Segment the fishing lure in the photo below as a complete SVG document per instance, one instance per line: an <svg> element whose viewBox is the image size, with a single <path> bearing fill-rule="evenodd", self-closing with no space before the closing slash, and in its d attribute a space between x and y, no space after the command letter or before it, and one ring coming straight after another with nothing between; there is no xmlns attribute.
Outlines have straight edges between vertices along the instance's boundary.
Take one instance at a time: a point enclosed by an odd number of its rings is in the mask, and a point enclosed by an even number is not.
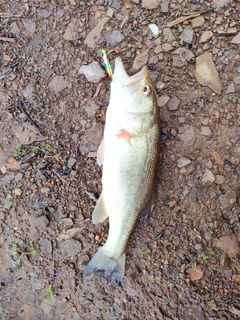
<svg viewBox="0 0 240 320"><path fill-rule="evenodd" d="M107 56L107 53L105 49L102 49L101 54L101 61L103 65L103 66L108 74L111 79L113 77L113 73L109 60Z"/></svg>

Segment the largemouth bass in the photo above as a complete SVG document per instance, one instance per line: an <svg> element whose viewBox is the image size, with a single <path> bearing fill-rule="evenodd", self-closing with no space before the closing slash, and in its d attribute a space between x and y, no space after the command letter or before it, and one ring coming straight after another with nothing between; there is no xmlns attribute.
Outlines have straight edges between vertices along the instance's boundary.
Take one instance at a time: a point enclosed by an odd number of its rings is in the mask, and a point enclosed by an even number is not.
<svg viewBox="0 0 240 320"><path fill-rule="evenodd" d="M154 200L154 183L158 160L160 140L160 132L159 113L156 101L155 89L146 66L138 73L130 77L125 73L121 58L117 57L115 61L115 68L113 80L111 86L110 104L107 110L104 137L98 149L97 159L98 165L103 165L102 182L103 189L92 215L93 223L103 222L109 216L109 231L107 241L92 258L85 269L84 278L88 280L99 274L115 282L121 282L124 276L125 268L125 250L127 242L138 217L146 215L151 212Z"/></svg>

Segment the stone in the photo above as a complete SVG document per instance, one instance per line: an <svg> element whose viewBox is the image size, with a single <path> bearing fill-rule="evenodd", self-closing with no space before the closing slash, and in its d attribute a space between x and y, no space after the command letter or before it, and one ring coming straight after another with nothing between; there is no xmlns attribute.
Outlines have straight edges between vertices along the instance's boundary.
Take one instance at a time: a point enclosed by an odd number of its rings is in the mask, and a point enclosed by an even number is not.
<svg viewBox="0 0 240 320"><path fill-rule="evenodd" d="M51 256L52 252L52 244L50 240L46 239L41 239L39 243L40 243L40 248L42 253L43 252L47 257Z"/></svg>
<svg viewBox="0 0 240 320"><path fill-rule="evenodd" d="M23 176L24 175L20 172L18 172L15 177L15 182L18 183L22 180Z"/></svg>
<svg viewBox="0 0 240 320"><path fill-rule="evenodd" d="M80 252L81 252L82 246L80 242L74 239L68 239L60 244L61 251L62 251L64 255L69 256L73 258Z"/></svg>
<svg viewBox="0 0 240 320"><path fill-rule="evenodd" d="M68 161L68 168L72 168L76 162L76 159L72 157L70 157Z"/></svg>
<svg viewBox="0 0 240 320"><path fill-rule="evenodd" d="M208 169L206 169L204 173L202 178L202 182L203 184L207 184L207 185L211 184L215 181L215 177L213 173Z"/></svg>
<svg viewBox="0 0 240 320"><path fill-rule="evenodd" d="M182 157L178 159L177 162L177 166L180 168L184 167L192 162L191 161L191 160L184 157Z"/></svg>
<svg viewBox="0 0 240 320"><path fill-rule="evenodd" d="M157 36L159 32L158 26L155 24L149 24L148 26L152 32L154 36Z"/></svg>
<svg viewBox="0 0 240 320"><path fill-rule="evenodd" d="M131 72L135 73L141 69L142 69L142 67L146 65L148 61L149 55L149 51L148 49L146 50L147 49L143 50L142 51L139 55L136 55L136 56L133 63L131 70Z"/></svg>
<svg viewBox="0 0 240 320"><path fill-rule="evenodd" d="M51 15L51 14L48 10L44 9L42 10L38 10L38 16L39 16L46 19L50 17Z"/></svg>
<svg viewBox="0 0 240 320"><path fill-rule="evenodd" d="M70 22L66 28L64 33L63 36L64 39L67 40L71 41L72 40L77 40L79 38L78 31L75 24L72 22Z"/></svg>
<svg viewBox="0 0 240 320"><path fill-rule="evenodd" d="M164 94L162 95L157 99L157 104L159 108L160 106L160 108L166 105L170 98L168 95Z"/></svg>
<svg viewBox="0 0 240 320"><path fill-rule="evenodd" d="M160 109L160 117L161 121L167 122L169 121L171 117L170 113L167 108L168 107L164 107Z"/></svg>
<svg viewBox="0 0 240 320"><path fill-rule="evenodd" d="M101 33L105 25L109 19L109 17L104 17L104 18L100 20L97 24L88 34L84 42L84 44L88 45L89 47L94 48L98 42L101 36Z"/></svg>
<svg viewBox="0 0 240 320"><path fill-rule="evenodd" d="M231 36L236 35L238 30L237 27L230 27L226 29L224 29L226 28L222 26L218 26L216 30L216 32L220 35L227 36Z"/></svg>
<svg viewBox="0 0 240 320"><path fill-rule="evenodd" d="M19 34L21 32L16 22L13 22L11 25L10 32L14 34Z"/></svg>
<svg viewBox="0 0 240 320"><path fill-rule="evenodd" d="M226 209L231 207L236 203L237 199L237 195L235 191L231 189L229 189L225 194L221 194L219 197L219 200L223 208Z"/></svg>
<svg viewBox="0 0 240 320"><path fill-rule="evenodd" d="M131 286L126 285L126 292L128 296L132 297L137 295L137 291L130 287Z"/></svg>
<svg viewBox="0 0 240 320"><path fill-rule="evenodd" d="M240 44L240 31L231 41L231 43L238 44Z"/></svg>
<svg viewBox="0 0 240 320"><path fill-rule="evenodd" d="M215 183L217 184L221 184L220 185L224 183L225 181L225 177L221 175L216 175L216 179Z"/></svg>
<svg viewBox="0 0 240 320"><path fill-rule="evenodd" d="M185 28L181 33L179 37L181 40L189 44L192 44L195 38L195 33L192 27L192 26L188 25L190 26L185 27Z"/></svg>
<svg viewBox="0 0 240 320"><path fill-rule="evenodd" d="M60 76L58 75L53 78L49 84L49 87L57 94L64 90L66 87L67 89L68 84L67 77L65 76Z"/></svg>
<svg viewBox="0 0 240 320"><path fill-rule="evenodd" d="M162 33L163 42L172 43L175 39L175 37L172 32L170 28L163 28ZM162 40L160 39L159 39L160 41Z"/></svg>
<svg viewBox="0 0 240 320"><path fill-rule="evenodd" d="M167 43L163 43L162 46L163 51L165 52L169 52L169 51L173 50L173 48L171 44Z"/></svg>
<svg viewBox="0 0 240 320"><path fill-rule="evenodd" d="M231 1L233 0L213 0L212 2L212 6L215 8L221 8L228 4L229 3L233 2Z"/></svg>
<svg viewBox="0 0 240 320"><path fill-rule="evenodd" d="M159 43L159 46L158 44L154 50L154 53L157 54L161 53L163 50L161 45Z"/></svg>
<svg viewBox="0 0 240 320"><path fill-rule="evenodd" d="M107 42L108 43L113 47L117 45L118 43L122 42L125 38L121 33L119 30L115 30L113 31L108 33L107 32L105 37Z"/></svg>
<svg viewBox="0 0 240 320"><path fill-rule="evenodd" d="M49 222L46 216L42 215L44 216L36 217L31 217L30 216L29 221L32 227L34 227L38 229L44 229L44 231L47 227L49 223Z"/></svg>
<svg viewBox="0 0 240 320"><path fill-rule="evenodd" d="M75 133L72 135L72 140L77 143L78 142L79 134Z"/></svg>
<svg viewBox="0 0 240 320"><path fill-rule="evenodd" d="M189 126L191 127L186 127L184 128L184 132L180 133L177 134L178 137L184 142L188 142L194 139L195 137L195 133L193 127L194 126Z"/></svg>
<svg viewBox="0 0 240 320"><path fill-rule="evenodd" d="M100 105L94 101L92 100L88 100L87 103L82 106L83 110L86 112L89 117L92 117L96 115L96 114L100 109Z"/></svg>
<svg viewBox="0 0 240 320"><path fill-rule="evenodd" d="M108 4L118 10L119 9L121 8L121 1L119 0L108 0Z"/></svg>
<svg viewBox="0 0 240 320"><path fill-rule="evenodd" d="M204 24L205 20L203 16L198 16L200 17L197 17L191 20L192 26L193 28L197 28L202 26Z"/></svg>
<svg viewBox="0 0 240 320"><path fill-rule="evenodd" d="M180 47L174 51L173 54L174 56L174 54L178 55L182 57L182 59L186 59L184 60L190 61L193 57L194 59L194 55L192 51L183 47ZM181 59L177 59L180 60L181 60Z"/></svg>
<svg viewBox="0 0 240 320"><path fill-rule="evenodd" d="M161 10L163 13L167 13L169 10L169 1L166 0L160 4L161 8Z"/></svg>
<svg viewBox="0 0 240 320"><path fill-rule="evenodd" d="M204 31L200 39L200 43L203 43L207 41L213 36L213 32L209 31Z"/></svg>
<svg viewBox="0 0 240 320"><path fill-rule="evenodd" d="M158 0L143 0L142 3L142 7L148 9L154 9L159 5Z"/></svg>
<svg viewBox="0 0 240 320"><path fill-rule="evenodd" d="M221 93L222 87L217 69L215 67L214 63L212 59L212 54L208 52L206 52L196 58L196 64L195 75L197 80L201 85L210 87L212 90L219 94Z"/></svg>
<svg viewBox="0 0 240 320"><path fill-rule="evenodd" d="M109 7L106 13L106 16L110 18L112 18L114 13L114 10L113 9Z"/></svg>
<svg viewBox="0 0 240 320"><path fill-rule="evenodd" d="M174 111L177 110L180 103L180 100L175 96L173 96L168 100L167 105L167 106L170 111Z"/></svg>
<svg viewBox="0 0 240 320"><path fill-rule="evenodd" d="M201 134L206 136L210 136L211 135L211 131L209 127L205 126L201 126Z"/></svg>
<svg viewBox="0 0 240 320"><path fill-rule="evenodd" d="M97 125L92 127L85 131L81 137L80 150L81 153L86 154L87 154L92 151L97 151L103 137L103 128L102 124L98 123Z"/></svg>
<svg viewBox="0 0 240 320"><path fill-rule="evenodd" d="M20 188L16 188L14 191L14 193L16 196L20 196L22 194L22 190Z"/></svg>
<svg viewBox="0 0 240 320"><path fill-rule="evenodd" d="M79 73L85 76L86 79L91 83L99 83L106 75L105 71L103 69L98 62L95 61L88 65L82 65L79 70Z"/></svg>
<svg viewBox="0 0 240 320"><path fill-rule="evenodd" d="M234 93L235 91L234 84L235 83L231 82L228 87L226 91L226 94L230 93Z"/></svg>
<svg viewBox="0 0 240 320"><path fill-rule="evenodd" d="M24 19L23 21L23 25L27 32L34 33L36 30L36 24L35 20L28 19Z"/></svg>
<svg viewBox="0 0 240 320"><path fill-rule="evenodd" d="M232 235L228 235L224 236L217 240L216 245L216 247L220 248L222 250L227 253L229 257L235 257L239 252L239 245L237 236L234 234L230 234Z"/></svg>

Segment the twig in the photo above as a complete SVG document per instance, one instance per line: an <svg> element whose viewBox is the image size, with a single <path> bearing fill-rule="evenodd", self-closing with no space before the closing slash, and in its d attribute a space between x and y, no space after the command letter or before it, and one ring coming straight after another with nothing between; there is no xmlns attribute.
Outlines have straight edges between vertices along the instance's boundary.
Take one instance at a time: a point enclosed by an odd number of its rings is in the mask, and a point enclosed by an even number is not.
<svg viewBox="0 0 240 320"><path fill-rule="evenodd" d="M10 13L0 13L0 18L21 18L24 16L18 15L14 15Z"/></svg>
<svg viewBox="0 0 240 320"><path fill-rule="evenodd" d="M89 197L89 198L95 202L96 204L98 200L93 193L86 191L85 192Z"/></svg>
<svg viewBox="0 0 240 320"><path fill-rule="evenodd" d="M67 183L61 176L58 172L53 169L52 170L57 176L64 184L68 184Z"/></svg>
<svg viewBox="0 0 240 320"><path fill-rule="evenodd" d="M37 129L38 133L38 134L42 135L40 130L36 123L35 123L26 111L23 106L23 102L20 100L19 99L17 106L20 111L25 114L30 123Z"/></svg>
<svg viewBox="0 0 240 320"><path fill-rule="evenodd" d="M182 16L178 18L173 21L168 23L166 26L167 27L172 27L189 19L200 16L201 14L199 11L198 13L194 13L186 16Z"/></svg>
<svg viewBox="0 0 240 320"><path fill-rule="evenodd" d="M6 37L0 37L0 41L8 42L15 43L15 39Z"/></svg>

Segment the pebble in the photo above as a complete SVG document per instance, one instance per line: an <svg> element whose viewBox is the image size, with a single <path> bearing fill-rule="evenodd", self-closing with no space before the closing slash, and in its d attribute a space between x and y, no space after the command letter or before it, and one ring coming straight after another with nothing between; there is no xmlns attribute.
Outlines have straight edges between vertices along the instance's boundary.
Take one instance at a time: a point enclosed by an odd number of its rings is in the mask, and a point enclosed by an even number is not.
<svg viewBox="0 0 240 320"><path fill-rule="evenodd" d="M240 44L240 31L231 41L231 43L238 44Z"/></svg>
<svg viewBox="0 0 240 320"><path fill-rule="evenodd" d="M166 105L170 98L168 95L164 94L162 95L157 99L157 104L159 108L160 106L160 108Z"/></svg>
<svg viewBox="0 0 240 320"><path fill-rule="evenodd" d="M60 244L60 247L63 253L64 254L73 258L74 257L80 252L81 252L82 246L80 242L74 239L69 239Z"/></svg>
<svg viewBox="0 0 240 320"><path fill-rule="evenodd" d="M106 75L105 71L102 68L98 62L95 61L88 65L82 65L79 70L79 73L85 76L86 79L91 83L97 83L101 81Z"/></svg>
<svg viewBox="0 0 240 320"><path fill-rule="evenodd" d="M182 157L178 159L177 162L177 166L180 168L184 167L192 162L191 161L191 160L184 157Z"/></svg>
<svg viewBox="0 0 240 320"><path fill-rule="evenodd" d="M38 16L39 16L46 19L50 17L51 15L51 14L48 10L44 9L42 10L38 10Z"/></svg>
<svg viewBox="0 0 240 320"><path fill-rule="evenodd" d="M142 3L142 7L148 9L154 9L159 5L158 0L143 0Z"/></svg>
<svg viewBox="0 0 240 320"><path fill-rule="evenodd" d="M148 26L152 32L154 36L157 36L159 32L158 26L155 24L149 24Z"/></svg>
<svg viewBox="0 0 240 320"><path fill-rule="evenodd" d="M107 42L113 47L117 45L118 43L122 42L125 38L121 33L119 30L115 30L109 33L106 33L106 36L105 37Z"/></svg>
<svg viewBox="0 0 240 320"><path fill-rule="evenodd" d="M161 8L161 10L163 13L167 13L169 10L169 1L166 0L160 4Z"/></svg>
<svg viewBox="0 0 240 320"><path fill-rule="evenodd" d="M49 223L49 222L46 216L44 214L43 216L37 217L31 217L30 216L29 221L32 227L36 227L37 229L41 229L45 230L47 227Z"/></svg>
<svg viewBox="0 0 240 320"><path fill-rule="evenodd" d="M82 106L83 110L86 112L89 117L92 117L96 115L96 114L100 109L100 105L94 101L92 100L88 100L87 103Z"/></svg>
<svg viewBox="0 0 240 320"><path fill-rule="evenodd" d="M163 51L165 52L169 52L169 51L173 50L173 48L171 44L167 43L163 43L162 46Z"/></svg>
<svg viewBox="0 0 240 320"><path fill-rule="evenodd" d="M64 39L67 40L71 41L72 40L77 40L79 36L78 33L78 31L75 24L72 22L70 22L66 28L64 33L63 36Z"/></svg>
<svg viewBox="0 0 240 320"><path fill-rule="evenodd" d="M185 28L180 35L179 38L183 41L189 44L192 44L195 38L195 34L193 29L192 26L188 25L190 26L185 27Z"/></svg>
<svg viewBox="0 0 240 320"><path fill-rule="evenodd" d="M238 31L237 28L238 27L234 27L230 28L232 27L227 28L227 30L224 29L226 28L222 26L218 26L216 30L216 31L219 35L228 36L236 35Z"/></svg>
<svg viewBox="0 0 240 320"><path fill-rule="evenodd" d="M22 190L20 188L16 188L14 191L14 194L18 196L20 196L22 194Z"/></svg>
<svg viewBox="0 0 240 320"><path fill-rule="evenodd" d="M158 44L154 50L154 53L157 54L161 53L163 50L161 45L159 43L159 46Z"/></svg>
<svg viewBox="0 0 240 320"><path fill-rule="evenodd" d="M235 91L234 84L235 83L231 82L228 87L226 91L226 94L230 93L234 93Z"/></svg>
<svg viewBox="0 0 240 320"><path fill-rule="evenodd" d="M209 160L205 162L204 165L209 169L211 169L213 166L213 164L211 160Z"/></svg>
<svg viewBox="0 0 240 320"><path fill-rule="evenodd" d="M195 75L197 80L201 85L210 87L214 91L219 94L221 93L222 87L217 69L215 67L214 63L212 59L212 54L208 52L206 52L196 58L196 64Z"/></svg>
<svg viewBox="0 0 240 320"><path fill-rule="evenodd" d="M92 151L97 151L103 137L103 125L99 123L97 125L92 127L85 131L81 137L80 152L84 154L87 154Z"/></svg>
<svg viewBox="0 0 240 320"><path fill-rule="evenodd" d="M198 16L200 17L197 17L191 20L192 26L193 28L197 28L202 26L205 22L205 20L203 16Z"/></svg>
<svg viewBox="0 0 240 320"><path fill-rule="evenodd" d="M22 180L23 176L24 175L20 172L18 172L15 177L15 179L14 179L16 183L20 182Z"/></svg>
<svg viewBox="0 0 240 320"><path fill-rule="evenodd" d="M183 59L189 61L193 58L194 58L194 55L192 51L183 47L180 47L174 51L173 54L174 56L174 54L177 55L182 56ZM178 58L178 60L182 61L181 60L181 59Z"/></svg>
<svg viewBox="0 0 240 320"><path fill-rule="evenodd" d="M215 183L217 184L221 184L220 185L224 183L225 181L225 177L221 175L216 175L216 179Z"/></svg>
<svg viewBox="0 0 240 320"><path fill-rule="evenodd" d="M171 117L170 113L166 107L164 107L160 109L160 117L161 121L167 122L169 121Z"/></svg>
<svg viewBox="0 0 240 320"><path fill-rule="evenodd" d="M48 258L52 253L52 244L50 240L46 239L41 239L39 243L40 243L40 248L42 253L43 252Z"/></svg>
<svg viewBox="0 0 240 320"><path fill-rule="evenodd" d="M116 9L120 9L121 7L121 1L115 0L108 0L108 4Z"/></svg>
<svg viewBox="0 0 240 320"><path fill-rule="evenodd" d="M217 240L216 245L219 248L228 254L229 257L235 257L239 252L239 245L237 236L234 234L230 234L232 235L228 235L224 236Z"/></svg>
<svg viewBox="0 0 240 320"><path fill-rule="evenodd" d="M68 168L72 168L75 163L76 163L76 159L72 157L70 159L69 157L68 164Z"/></svg>
<svg viewBox="0 0 240 320"><path fill-rule="evenodd" d="M62 218L64 219L59 220L67 226L73 226L73 222L71 218Z"/></svg>
<svg viewBox="0 0 240 320"><path fill-rule="evenodd" d="M201 37L200 39L200 43L202 43L206 42L213 36L213 32L209 31L204 31L204 32Z"/></svg>
<svg viewBox="0 0 240 320"><path fill-rule="evenodd" d="M224 194L219 195L219 200L223 208L226 209L231 207L236 203L237 199L237 195L235 191L231 189L230 189Z"/></svg>
<svg viewBox="0 0 240 320"><path fill-rule="evenodd" d="M164 42L172 43L175 39L175 37L172 32L170 28L164 28L162 31L162 35ZM161 41L161 39L158 40Z"/></svg>
<svg viewBox="0 0 240 320"><path fill-rule="evenodd" d="M137 295L138 294L137 291L130 287L131 286L126 285L126 292L128 296L132 297Z"/></svg>
<svg viewBox="0 0 240 320"><path fill-rule="evenodd" d="M24 28L25 28L27 32L34 33L35 33L36 29L36 24L35 20L28 19L24 19L23 22Z"/></svg>
<svg viewBox="0 0 240 320"><path fill-rule="evenodd" d="M140 70L141 68L147 64L149 56L149 50L144 50L138 55L136 55L136 56L133 63L131 70L131 72L135 73L136 72Z"/></svg>
<svg viewBox="0 0 240 320"><path fill-rule="evenodd" d="M78 142L79 134L74 133L72 136L72 140L77 143Z"/></svg>
<svg viewBox="0 0 240 320"><path fill-rule="evenodd" d="M192 126L184 128L184 132L180 133L177 134L177 135L182 141L187 142L193 140L195 137L195 133L193 127L194 126Z"/></svg>
<svg viewBox="0 0 240 320"><path fill-rule="evenodd" d="M177 110L180 103L180 100L175 96L173 96L168 100L167 105L167 106L170 111L174 111Z"/></svg>
<svg viewBox="0 0 240 320"><path fill-rule="evenodd" d="M210 184L214 182L215 181L215 177L213 173L208 169L206 169L204 173L202 178L202 182L203 184L207 184L207 186L210 182Z"/></svg>
<svg viewBox="0 0 240 320"><path fill-rule="evenodd" d="M84 42L84 44L85 44L92 48L96 47L97 44L101 36L101 33L106 23L108 22L109 18L110 17L104 17L103 19L99 21L95 27L89 32Z"/></svg>
<svg viewBox="0 0 240 320"><path fill-rule="evenodd" d="M205 126L201 126L201 134L206 136L210 136L211 135L211 131L209 127Z"/></svg>
<svg viewBox="0 0 240 320"><path fill-rule="evenodd" d="M51 81L49 84L49 86L56 94L61 92L62 91L66 88L67 88L68 84L67 77L65 76L55 76Z"/></svg>

